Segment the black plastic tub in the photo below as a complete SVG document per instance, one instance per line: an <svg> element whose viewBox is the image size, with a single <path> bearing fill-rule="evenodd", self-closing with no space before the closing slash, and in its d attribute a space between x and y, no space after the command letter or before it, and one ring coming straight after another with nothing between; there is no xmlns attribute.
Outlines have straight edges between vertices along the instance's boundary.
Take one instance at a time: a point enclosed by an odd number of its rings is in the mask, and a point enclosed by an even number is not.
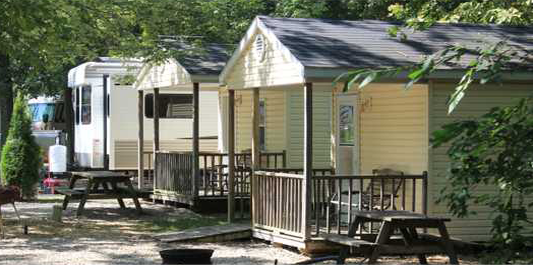
<svg viewBox="0 0 533 265"><path fill-rule="evenodd" d="M168 250L163 250L159 252L163 261L162 265L163 264L211 264L211 258L214 250L210 249L166 249Z"/></svg>

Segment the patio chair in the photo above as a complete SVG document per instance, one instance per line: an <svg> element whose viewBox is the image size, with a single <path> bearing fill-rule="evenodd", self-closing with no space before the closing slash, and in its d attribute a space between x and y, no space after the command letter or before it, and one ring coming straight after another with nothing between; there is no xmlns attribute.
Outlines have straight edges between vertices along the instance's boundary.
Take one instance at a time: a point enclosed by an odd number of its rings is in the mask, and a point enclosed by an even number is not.
<svg viewBox="0 0 533 265"><path fill-rule="evenodd" d="M354 190L351 195L352 197L352 202L350 206L347 198L342 198L342 196L349 196L348 191L342 191L340 195L338 192L333 192L328 202L335 207L341 207L341 215L346 213L342 211L342 207L350 207L354 210L386 210L392 207L393 210L396 210L396 205L393 205L392 197L398 197L398 193L404 182L404 179L396 180L389 178L381 179L377 178L377 180L372 180L366 184L366 187L360 187L364 190L360 196L359 191ZM403 172L385 168L383 169L375 169L371 172L376 176L399 176L403 175ZM381 194L382 180L383 182L383 197ZM361 208L359 208L359 199L361 199Z"/></svg>
<svg viewBox="0 0 533 265"><path fill-rule="evenodd" d="M379 179L378 181L372 180L367 187L366 191L363 193L362 200L363 209L372 210L386 210L392 207L393 210L396 210L396 205L393 204L393 197L397 197L400 189L405 182L404 178L399 180L391 178ZM376 169L372 170L373 175L378 176L399 176L403 175L403 172L390 169L391 168L385 168L381 169ZM383 185L383 194L381 194L381 191Z"/></svg>

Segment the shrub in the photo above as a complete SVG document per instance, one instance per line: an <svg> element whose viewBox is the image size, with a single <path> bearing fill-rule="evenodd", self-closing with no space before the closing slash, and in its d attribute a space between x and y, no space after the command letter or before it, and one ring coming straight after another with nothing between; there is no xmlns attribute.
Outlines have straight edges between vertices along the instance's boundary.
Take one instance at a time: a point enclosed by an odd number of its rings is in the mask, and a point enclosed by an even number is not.
<svg viewBox="0 0 533 265"><path fill-rule="evenodd" d="M36 143L31 130L31 119L25 97L20 92L15 101L7 140L2 150L0 167L2 175L2 180L4 184L17 186L21 188L23 198L32 198L35 192L34 188L39 179L39 169L42 165L40 148Z"/></svg>
<svg viewBox="0 0 533 265"><path fill-rule="evenodd" d="M529 241L525 236L531 231L526 227L532 223L531 216L527 215L533 208L533 204L527 197L533 194L533 98L522 99L516 106L493 108L490 112L475 120L459 121L443 126L443 129L435 132L432 141L434 148L447 143L451 144L447 153L452 162L447 181L448 185L440 195L440 201L445 202L453 215L463 217L477 213L471 210L471 205L482 205L491 209L492 227L492 243L498 248L507 250L511 253L517 253L510 250L519 250L528 245ZM504 259L512 259L512 256Z"/></svg>

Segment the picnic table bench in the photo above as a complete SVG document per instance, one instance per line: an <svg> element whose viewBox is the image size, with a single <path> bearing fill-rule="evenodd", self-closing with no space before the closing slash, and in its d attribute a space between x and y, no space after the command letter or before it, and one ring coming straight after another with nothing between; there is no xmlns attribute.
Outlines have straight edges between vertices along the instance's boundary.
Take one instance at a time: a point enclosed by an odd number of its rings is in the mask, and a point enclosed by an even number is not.
<svg viewBox="0 0 533 265"><path fill-rule="evenodd" d="M340 264L344 264L346 258L349 256L351 248L356 247L358 253L369 259L367 263L372 264L376 263L379 256L383 254L413 254L417 256L421 264L427 264L426 255L431 254L444 253L448 255L451 264L458 264L457 257L445 225L451 219L436 217L431 217L422 214L406 211L389 211L374 210L370 211L356 211L354 221L350 224L348 235L342 235L325 233L320 235L326 240L343 246L340 251L338 256L330 256L313 259L302 262L299 264L309 264L327 260L336 260ZM378 234L374 234L356 237L357 229L368 222L380 222L381 226ZM417 230L421 228L437 228L441 237L428 237L419 235ZM393 233L398 230L401 232L398 236Z"/></svg>
<svg viewBox="0 0 533 265"><path fill-rule="evenodd" d="M66 209L70 200L75 199L80 200L77 211L77 216L82 215L85 203L86 203L87 199L116 199L122 209L126 209L123 199L128 198L133 199L137 212L142 214L142 209L138 199L138 191L134 189L129 176L121 173L106 171L88 171L86 172L71 172L71 177L68 188L63 188L57 189L58 193L65 195L63 203L63 209ZM82 189L75 188L75 183L81 179L86 179L87 181ZM126 187L120 187L119 184L122 184Z"/></svg>

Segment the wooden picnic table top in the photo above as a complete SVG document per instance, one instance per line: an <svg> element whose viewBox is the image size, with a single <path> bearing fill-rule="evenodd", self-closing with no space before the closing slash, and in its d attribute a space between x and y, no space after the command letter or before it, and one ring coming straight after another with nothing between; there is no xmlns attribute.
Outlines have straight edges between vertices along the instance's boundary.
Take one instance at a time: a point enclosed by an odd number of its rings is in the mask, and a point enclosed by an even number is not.
<svg viewBox="0 0 533 265"><path fill-rule="evenodd" d="M441 221L448 222L451 220L448 218L428 216L423 214L408 211L396 210L372 210L370 211L355 211L354 215L356 216L374 220L379 221L385 221L390 222L395 221L414 220L419 221L417 220L424 221Z"/></svg>
<svg viewBox="0 0 533 265"><path fill-rule="evenodd" d="M125 177L130 177L129 175L125 175L124 173L108 171L74 171L69 173L71 173L71 175L86 178L99 178L118 177L116 178Z"/></svg>

